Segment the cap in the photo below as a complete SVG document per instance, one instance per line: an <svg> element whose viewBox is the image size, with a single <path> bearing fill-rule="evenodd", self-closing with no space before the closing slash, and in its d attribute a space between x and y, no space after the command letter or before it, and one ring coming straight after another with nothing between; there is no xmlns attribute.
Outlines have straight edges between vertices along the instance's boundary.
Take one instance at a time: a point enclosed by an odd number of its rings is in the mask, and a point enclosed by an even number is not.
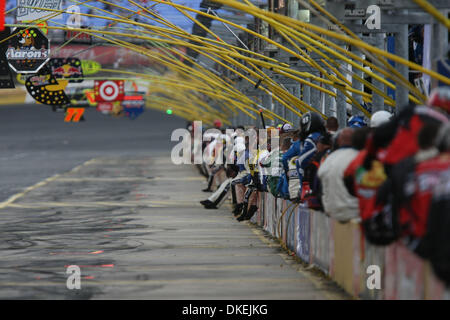
<svg viewBox="0 0 450 320"><path fill-rule="evenodd" d="M289 123L285 123L281 126L280 131L281 134L284 133L288 132L293 131L293 127Z"/></svg>
<svg viewBox="0 0 450 320"><path fill-rule="evenodd" d="M380 111L378 111L373 114L370 120L370 127L378 127L383 124L387 122L391 119L392 115L392 114L386 111L382 110Z"/></svg>

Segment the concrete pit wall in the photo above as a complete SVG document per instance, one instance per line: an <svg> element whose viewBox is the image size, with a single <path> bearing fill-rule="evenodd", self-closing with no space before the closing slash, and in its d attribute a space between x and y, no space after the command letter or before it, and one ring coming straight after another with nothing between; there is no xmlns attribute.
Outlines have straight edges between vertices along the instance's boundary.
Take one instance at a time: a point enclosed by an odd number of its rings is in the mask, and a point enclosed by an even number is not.
<svg viewBox="0 0 450 320"><path fill-rule="evenodd" d="M358 223L351 222L344 224L340 223L321 212L312 210L300 205L296 207L289 201L276 198L269 193L259 193L259 210L250 221L257 225L273 236L279 239L283 246L297 256L301 261L318 269L337 283L347 292L354 297L364 299L450 299L450 291L434 275L430 264L420 258L399 242L386 247L379 247L372 245L365 240ZM368 277L367 268L372 265L378 266L381 271L381 289L368 289L367 284Z"/></svg>

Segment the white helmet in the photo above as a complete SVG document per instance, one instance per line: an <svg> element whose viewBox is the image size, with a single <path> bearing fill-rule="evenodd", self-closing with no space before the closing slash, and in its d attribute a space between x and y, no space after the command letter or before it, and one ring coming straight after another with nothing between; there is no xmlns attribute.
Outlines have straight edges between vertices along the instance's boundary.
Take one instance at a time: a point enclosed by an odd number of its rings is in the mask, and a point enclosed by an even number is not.
<svg viewBox="0 0 450 320"><path fill-rule="evenodd" d="M377 127L387 122L391 119L392 115L392 114L387 111L386 111L383 110L375 112L371 117L370 122L370 127Z"/></svg>

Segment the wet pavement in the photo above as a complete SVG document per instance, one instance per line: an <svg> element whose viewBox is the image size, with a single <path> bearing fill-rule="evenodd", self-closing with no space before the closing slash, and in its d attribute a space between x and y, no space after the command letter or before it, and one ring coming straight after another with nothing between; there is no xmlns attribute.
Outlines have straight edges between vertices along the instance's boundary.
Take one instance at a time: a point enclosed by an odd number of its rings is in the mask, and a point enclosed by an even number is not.
<svg viewBox="0 0 450 320"><path fill-rule="evenodd" d="M206 195L200 191L206 183L193 166L176 166L171 163L167 146L153 146L144 153L138 145L133 148L118 144L117 148L108 148L88 136L84 138L90 150L83 150L83 157L95 155L68 170L59 162L58 174L43 176L36 172L31 179L43 178L28 185L15 187L21 191L0 202L0 299L341 299L347 297L335 285L305 269L282 251L277 243L269 239L257 228L247 223L240 223L233 219L227 202L220 210L204 210L198 202ZM70 265L78 265L81 271L81 289L68 289L66 269ZM30 160L28 164L38 170L39 162ZM77 148L66 151L57 150L64 155L69 155ZM3 161L2 168L13 160ZM127 137L134 137L131 130Z"/></svg>
<svg viewBox="0 0 450 320"><path fill-rule="evenodd" d="M278 245L267 240L253 227L235 221L227 208L219 210L205 210L198 205L204 181L193 167L172 165L168 157L103 157L93 159L68 172L44 181L20 194L12 201L1 204L0 246L0 298L99 299L196 299L323 299L333 297L333 286L320 286L291 266L288 258L280 249ZM66 269L71 264L81 268L81 290L68 290Z"/></svg>
<svg viewBox="0 0 450 320"><path fill-rule="evenodd" d="M155 111L148 110L135 120L104 115L94 109L86 109L85 115L86 121L77 123L64 123L64 113L52 112L50 107L39 105L24 105L4 106L0 105L0 202L14 194L20 192L27 187L53 175L70 170L76 166L90 159L107 155L157 155L161 153L167 154L171 144L170 137L172 130L185 127L186 124L184 120Z"/></svg>

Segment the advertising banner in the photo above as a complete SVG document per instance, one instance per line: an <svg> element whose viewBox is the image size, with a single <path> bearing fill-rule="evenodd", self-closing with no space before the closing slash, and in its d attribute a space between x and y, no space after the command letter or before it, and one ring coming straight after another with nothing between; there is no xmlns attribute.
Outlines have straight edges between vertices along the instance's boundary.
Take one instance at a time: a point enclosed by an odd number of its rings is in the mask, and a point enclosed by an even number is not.
<svg viewBox="0 0 450 320"><path fill-rule="evenodd" d="M298 211L297 220L298 218L297 224L298 228L297 237L297 254L304 262L309 263L310 261L310 215L309 210L305 205L300 205Z"/></svg>
<svg viewBox="0 0 450 320"><path fill-rule="evenodd" d="M103 80L99 81L95 80L94 84L94 88L97 102L107 102L122 101L124 98L124 80Z"/></svg>
<svg viewBox="0 0 450 320"><path fill-rule="evenodd" d="M55 15L57 12L45 10L47 9L62 10L62 0L17 0L17 13L16 17L18 22L31 21L42 19L44 20L50 15ZM61 19L63 15L59 14L51 19Z"/></svg>
<svg viewBox="0 0 450 320"><path fill-rule="evenodd" d="M12 32L14 36L8 40L8 48L6 52L6 57L11 68L18 73L37 73L47 62L50 58L50 52L49 41L39 28L33 27L29 28L21 27L13 30Z"/></svg>
<svg viewBox="0 0 450 320"><path fill-rule="evenodd" d="M28 92L37 102L48 105L60 106L69 104L69 100L64 91L65 86L67 85L67 81L61 79L61 83L53 76L47 67L37 74L29 76L26 80L25 85Z"/></svg>
<svg viewBox="0 0 450 320"><path fill-rule="evenodd" d="M54 75L56 79L69 79L69 83L81 83L83 80L83 74L82 65L80 59L73 57L67 58L51 58L49 62L49 66L53 75Z"/></svg>
<svg viewBox="0 0 450 320"><path fill-rule="evenodd" d="M5 16L5 0L0 0L0 31L2 31L4 30Z"/></svg>

